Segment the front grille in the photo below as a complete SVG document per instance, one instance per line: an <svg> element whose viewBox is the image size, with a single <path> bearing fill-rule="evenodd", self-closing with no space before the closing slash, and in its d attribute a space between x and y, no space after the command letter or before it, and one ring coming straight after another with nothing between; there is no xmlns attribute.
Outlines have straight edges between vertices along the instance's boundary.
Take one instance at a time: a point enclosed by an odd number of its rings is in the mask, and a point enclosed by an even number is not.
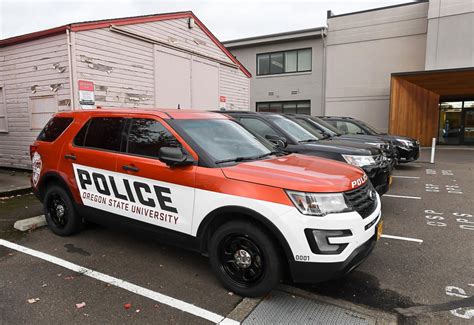
<svg viewBox="0 0 474 325"><path fill-rule="evenodd" d="M374 159L376 163L376 164L380 164L384 162L385 159L383 155L376 155L375 157L374 155Z"/></svg>
<svg viewBox="0 0 474 325"><path fill-rule="evenodd" d="M367 181L364 185L354 190L344 192L345 197L354 209L356 211L365 219L371 214L372 214L376 207L376 196L374 196L374 199L371 199L369 195L370 191L374 191L374 195L376 193L370 181Z"/></svg>

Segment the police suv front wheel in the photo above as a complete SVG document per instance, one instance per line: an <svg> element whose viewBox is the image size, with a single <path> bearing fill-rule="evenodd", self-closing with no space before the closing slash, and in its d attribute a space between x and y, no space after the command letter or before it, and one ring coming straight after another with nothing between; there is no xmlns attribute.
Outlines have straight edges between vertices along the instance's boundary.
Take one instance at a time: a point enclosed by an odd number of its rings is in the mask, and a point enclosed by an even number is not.
<svg viewBox="0 0 474 325"><path fill-rule="evenodd" d="M47 190L44 197L44 212L47 223L50 229L56 234L62 236L68 236L78 232L81 229L82 221L76 210L68 193L61 187L57 185L52 185Z"/></svg>
<svg viewBox="0 0 474 325"><path fill-rule="evenodd" d="M282 268L281 259L275 244L269 235L257 226L249 222L241 221L233 221L223 225L216 230L212 236L209 243L210 262L213 269L217 276L226 288L231 291L242 296L252 297L256 297L264 295L273 289L280 281L282 274Z"/></svg>

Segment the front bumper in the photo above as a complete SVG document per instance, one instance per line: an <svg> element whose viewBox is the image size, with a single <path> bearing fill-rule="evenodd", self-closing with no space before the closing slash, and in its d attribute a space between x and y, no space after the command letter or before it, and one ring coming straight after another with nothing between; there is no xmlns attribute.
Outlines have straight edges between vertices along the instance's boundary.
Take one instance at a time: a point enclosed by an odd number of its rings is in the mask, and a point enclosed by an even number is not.
<svg viewBox="0 0 474 325"><path fill-rule="evenodd" d="M375 245L374 239L376 235L377 226L381 219L381 207L380 198L377 194L375 210L365 218L356 212L336 213L321 217L303 215L294 209L278 217L274 222L286 240L294 256L287 256L292 280L296 282L316 283L343 275L355 268L369 255ZM305 234L307 230L333 231L338 230L344 231L344 236L329 236L326 241L331 245L342 245L343 249L332 253L315 252L314 248Z"/></svg>
<svg viewBox="0 0 474 325"><path fill-rule="evenodd" d="M332 279L342 277L349 273L363 263L374 249L376 244L376 234L366 242L353 251L351 255L343 262L331 263L315 263L293 262L290 266L293 281L299 283L312 283L323 282Z"/></svg>
<svg viewBox="0 0 474 325"><path fill-rule="evenodd" d="M390 178L392 171L392 167L389 163L384 165L370 166L365 166L362 168L365 172L369 178L378 194L382 195L389 191L390 183Z"/></svg>
<svg viewBox="0 0 474 325"><path fill-rule="evenodd" d="M407 147L397 146L398 156L398 162L401 163L411 162L415 161L419 158L420 150L419 145L416 145L411 147Z"/></svg>

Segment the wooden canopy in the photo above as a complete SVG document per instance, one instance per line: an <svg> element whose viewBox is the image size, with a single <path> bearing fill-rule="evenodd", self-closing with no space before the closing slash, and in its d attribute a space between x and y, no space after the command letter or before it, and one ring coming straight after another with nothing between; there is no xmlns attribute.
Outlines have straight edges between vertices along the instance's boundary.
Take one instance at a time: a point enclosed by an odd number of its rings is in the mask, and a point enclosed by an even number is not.
<svg viewBox="0 0 474 325"><path fill-rule="evenodd" d="M389 133L409 136L420 140L421 145L426 146L431 145L431 139L437 137L439 118L439 106L440 96L474 96L474 68L461 68L463 69L437 70L416 72L396 73L392 74L391 79L390 113L389 120Z"/></svg>

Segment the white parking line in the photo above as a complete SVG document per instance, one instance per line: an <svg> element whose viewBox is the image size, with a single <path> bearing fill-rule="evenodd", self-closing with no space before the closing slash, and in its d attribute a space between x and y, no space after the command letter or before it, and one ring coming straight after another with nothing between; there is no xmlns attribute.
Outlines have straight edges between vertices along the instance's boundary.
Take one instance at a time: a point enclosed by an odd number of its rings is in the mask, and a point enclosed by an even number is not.
<svg viewBox="0 0 474 325"><path fill-rule="evenodd" d="M408 176L396 175L392 175L393 178L397 178L410 179L420 179L420 177L414 176Z"/></svg>
<svg viewBox="0 0 474 325"><path fill-rule="evenodd" d="M2 239L0 239L0 245L41 259L95 279L115 286L177 309L218 324L230 324L235 325L241 323L196 306L160 293L144 288L126 281L86 268L59 258L48 254L25 247Z"/></svg>
<svg viewBox="0 0 474 325"><path fill-rule="evenodd" d="M423 243L423 240L414 238L405 237L397 236L382 234L381 237L383 238L394 239L408 241L420 243Z"/></svg>
<svg viewBox="0 0 474 325"><path fill-rule="evenodd" d="M421 200L421 197L409 196L396 195L384 194L383 197L390 197L397 198L412 199Z"/></svg>

